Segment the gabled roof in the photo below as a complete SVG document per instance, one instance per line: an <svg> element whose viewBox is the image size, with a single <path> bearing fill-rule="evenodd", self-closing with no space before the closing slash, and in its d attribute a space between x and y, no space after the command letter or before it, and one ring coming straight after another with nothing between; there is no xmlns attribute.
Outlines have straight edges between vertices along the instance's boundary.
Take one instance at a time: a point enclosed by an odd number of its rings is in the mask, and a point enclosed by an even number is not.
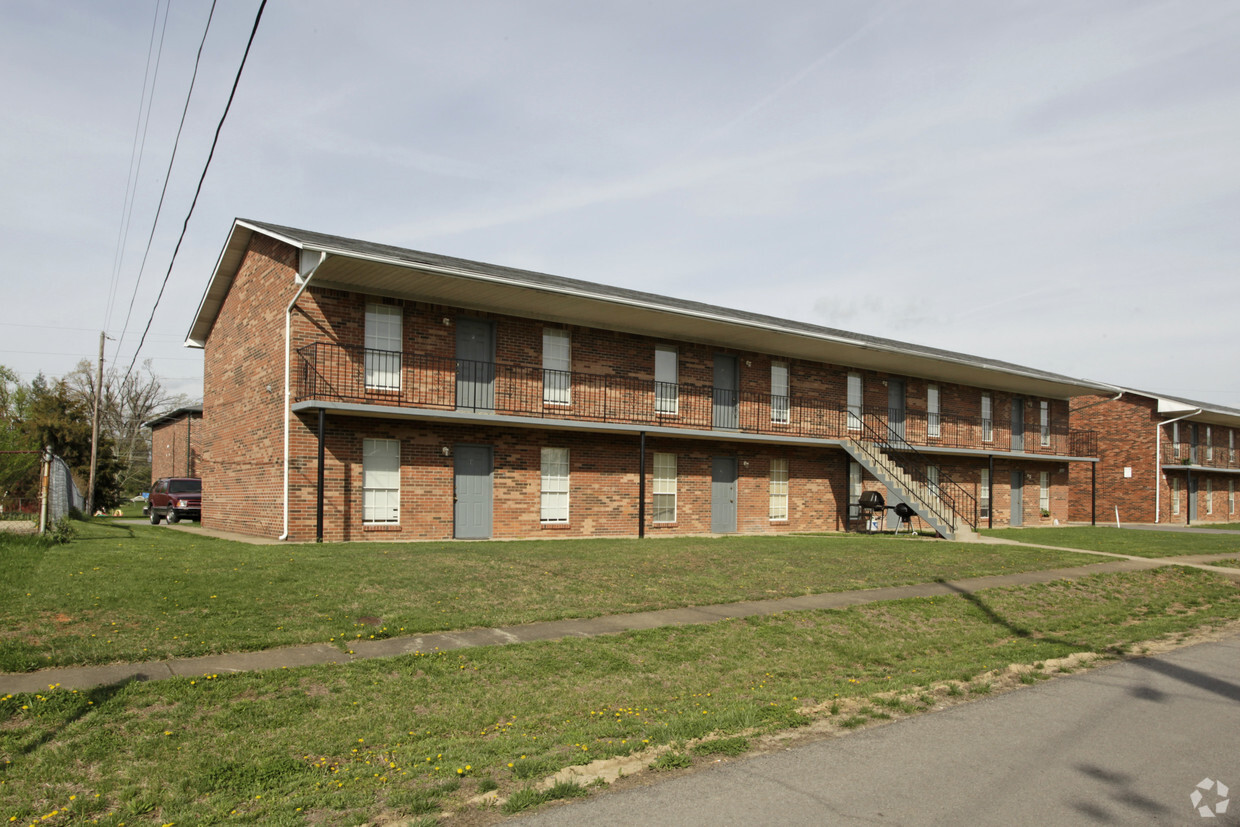
<svg viewBox="0 0 1240 827"><path fill-rule="evenodd" d="M183 407L170 411L143 423L143 427L152 428L178 420L188 415L195 414L201 417L204 407L200 404Z"/></svg>
<svg viewBox="0 0 1240 827"><path fill-rule="evenodd" d="M302 260L318 262L318 252L327 256L312 278L315 285L479 310L725 347L1040 396L1060 398L1114 391L1112 386L1001 361L693 301L249 220L236 219L190 329L186 345L203 347L253 235L260 234L288 243L302 252Z"/></svg>
<svg viewBox="0 0 1240 827"><path fill-rule="evenodd" d="M1190 421L1234 427L1240 427L1240 409L1142 390L1124 388L1125 393L1137 395L1156 400L1158 413L1169 419L1191 414L1186 419Z"/></svg>

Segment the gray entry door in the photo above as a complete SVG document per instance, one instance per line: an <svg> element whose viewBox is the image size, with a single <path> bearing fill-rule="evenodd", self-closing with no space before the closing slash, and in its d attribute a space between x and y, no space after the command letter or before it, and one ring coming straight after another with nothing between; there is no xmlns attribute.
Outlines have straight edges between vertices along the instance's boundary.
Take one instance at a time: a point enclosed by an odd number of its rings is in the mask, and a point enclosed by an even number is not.
<svg viewBox="0 0 1240 827"><path fill-rule="evenodd" d="M711 529L712 533L732 533L736 532L737 512L737 459L730 457L715 457L712 461L712 498Z"/></svg>
<svg viewBox="0 0 1240 827"><path fill-rule="evenodd" d="M488 321L466 318L458 318L456 328L456 408L487 411L494 409L495 350L493 325Z"/></svg>
<svg viewBox="0 0 1240 827"><path fill-rule="evenodd" d="M1009 525L1013 527L1023 527L1023 492L1024 476L1023 471L1011 471L1011 480L1010 509Z"/></svg>
<svg viewBox="0 0 1240 827"><path fill-rule="evenodd" d="M1017 396L1012 398L1011 417L1011 451L1024 451L1024 398Z"/></svg>
<svg viewBox="0 0 1240 827"><path fill-rule="evenodd" d="M716 428L735 429L739 427L738 412L738 392L739 382L737 357L718 353L714 358L713 400L712 411L712 426Z"/></svg>
<svg viewBox="0 0 1240 827"><path fill-rule="evenodd" d="M905 420L906 416L905 401L905 382L901 379L888 379L889 394L888 411L888 422L889 428L892 433L893 440L901 442L905 439Z"/></svg>
<svg viewBox="0 0 1240 827"><path fill-rule="evenodd" d="M492 535L492 477L493 459L492 448L488 446L456 445L453 450L454 456L454 537L462 539L487 539Z"/></svg>

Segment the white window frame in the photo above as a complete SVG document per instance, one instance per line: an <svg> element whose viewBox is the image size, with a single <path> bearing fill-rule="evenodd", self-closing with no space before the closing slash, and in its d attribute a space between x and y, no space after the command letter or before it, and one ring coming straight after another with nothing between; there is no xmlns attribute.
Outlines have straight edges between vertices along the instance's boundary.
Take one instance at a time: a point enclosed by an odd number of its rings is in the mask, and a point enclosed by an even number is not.
<svg viewBox="0 0 1240 827"><path fill-rule="evenodd" d="M365 387L370 390L399 391L401 386L401 364L403 345L403 307L376 303L367 303L365 310L364 357Z"/></svg>
<svg viewBox="0 0 1240 827"><path fill-rule="evenodd" d="M679 388L678 383L678 349L672 346L656 345L654 355L655 409L657 414L678 415Z"/></svg>
<svg viewBox="0 0 1240 827"><path fill-rule="evenodd" d="M927 435L932 438L941 438L941 423L940 392L937 384L928 384L927 389Z"/></svg>
<svg viewBox="0 0 1240 827"><path fill-rule="evenodd" d="M568 447L542 447L541 454L540 521L545 524L568 523L570 511L570 456Z"/></svg>
<svg viewBox="0 0 1240 827"><path fill-rule="evenodd" d="M848 497L849 519L858 519L860 515L858 504L863 488L863 481L862 466L854 461L850 461L848 467Z"/></svg>
<svg viewBox="0 0 1240 827"><path fill-rule="evenodd" d="M1172 431L1171 438L1173 449L1173 458L1177 460L1181 459L1181 448L1179 422L1172 422Z"/></svg>
<svg viewBox="0 0 1240 827"><path fill-rule="evenodd" d="M981 396L981 416L982 442L993 442L994 438L993 415L993 398L991 393L987 392L983 392Z"/></svg>
<svg viewBox="0 0 1240 827"><path fill-rule="evenodd" d="M365 525L400 525L400 440L391 439L363 438L363 521Z"/></svg>
<svg viewBox="0 0 1240 827"><path fill-rule="evenodd" d="M1180 481L1178 476L1171 477L1172 501L1172 515L1180 515L1181 511L1181 498Z"/></svg>
<svg viewBox="0 0 1240 827"><path fill-rule="evenodd" d="M1041 444L1043 447L1050 446L1051 442L1050 416L1049 401L1043 400L1040 403L1040 426Z"/></svg>
<svg viewBox="0 0 1240 827"><path fill-rule="evenodd" d="M788 424L790 420L789 369L788 363L781 361L772 361L771 366L771 397L770 402L771 422L777 424Z"/></svg>
<svg viewBox="0 0 1240 827"><path fill-rule="evenodd" d="M990 515L991 499L991 491L990 472L988 468L983 468L980 473L979 490L979 506L980 510L979 514L980 518L988 519Z"/></svg>
<svg viewBox="0 0 1240 827"><path fill-rule="evenodd" d="M675 523L677 515L677 458L676 454L655 452L653 456L653 484L652 521L656 523Z"/></svg>
<svg viewBox="0 0 1240 827"><path fill-rule="evenodd" d="M941 491L939 485L939 466L932 464L926 466L926 472L929 494L936 498L941 496Z"/></svg>
<svg viewBox="0 0 1240 827"><path fill-rule="evenodd" d="M1206 457L1207 462L1213 461L1212 427L1207 425L1205 429Z"/></svg>
<svg viewBox="0 0 1240 827"><path fill-rule="evenodd" d="M1040 511L1050 512L1050 474L1046 471L1041 471L1039 479L1039 507Z"/></svg>
<svg viewBox="0 0 1240 827"><path fill-rule="evenodd" d="M770 497L769 514L769 521L787 521L789 517L789 464L787 458L772 458L770 463L769 492Z"/></svg>
<svg viewBox="0 0 1240 827"><path fill-rule="evenodd" d="M1233 516L1236 512L1235 503L1235 480L1229 480L1228 495L1228 514Z"/></svg>
<svg viewBox="0 0 1240 827"><path fill-rule="evenodd" d="M571 387L572 383L571 364L571 338L569 330L554 328L544 328L542 364L543 370L543 401L547 404L561 406L571 405Z"/></svg>
<svg viewBox="0 0 1240 827"><path fill-rule="evenodd" d="M862 430L862 414L863 384L861 374L851 372L847 374L846 391L847 429L854 431Z"/></svg>
<svg viewBox="0 0 1240 827"><path fill-rule="evenodd" d="M1206 485L1206 515L1213 515L1213 492L1212 479L1208 477L1205 479Z"/></svg>

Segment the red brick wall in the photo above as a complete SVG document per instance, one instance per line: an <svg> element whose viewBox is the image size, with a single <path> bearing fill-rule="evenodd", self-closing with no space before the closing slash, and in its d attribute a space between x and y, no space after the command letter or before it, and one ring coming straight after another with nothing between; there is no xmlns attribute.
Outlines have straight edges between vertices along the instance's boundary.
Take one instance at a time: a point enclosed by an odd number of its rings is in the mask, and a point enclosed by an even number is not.
<svg viewBox="0 0 1240 827"><path fill-rule="evenodd" d="M203 426L202 415L190 413L172 421L152 427L152 451L151 481L166 477L189 477L198 476L203 436Z"/></svg>
<svg viewBox="0 0 1240 827"><path fill-rule="evenodd" d="M284 341L284 310L294 294L298 252L289 246L256 233L224 301L207 342L204 357L204 439L200 473L204 487L203 526L272 537L282 533Z"/></svg>

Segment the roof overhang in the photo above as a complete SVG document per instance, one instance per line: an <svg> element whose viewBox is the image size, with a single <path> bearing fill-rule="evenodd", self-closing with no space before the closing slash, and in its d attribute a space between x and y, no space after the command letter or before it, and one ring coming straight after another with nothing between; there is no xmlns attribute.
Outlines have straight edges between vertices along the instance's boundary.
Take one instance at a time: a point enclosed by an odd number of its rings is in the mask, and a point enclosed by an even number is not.
<svg viewBox="0 0 1240 827"><path fill-rule="evenodd" d="M396 250L313 233L281 232L254 222L236 220L186 339L188 346L203 347L241 261L255 232L281 240L306 254L328 254L314 276L314 286L344 290L617 331L865 369L892 374L1060 399L1112 391L1112 386L965 355L700 304L454 259L416 261L381 251Z"/></svg>
<svg viewBox="0 0 1240 827"><path fill-rule="evenodd" d="M201 405L195 405L191 406L187 406L170 411L143 423L143 427L151 428L177 421L189 415L198 415L200 418L204 410Z"/></svg>

